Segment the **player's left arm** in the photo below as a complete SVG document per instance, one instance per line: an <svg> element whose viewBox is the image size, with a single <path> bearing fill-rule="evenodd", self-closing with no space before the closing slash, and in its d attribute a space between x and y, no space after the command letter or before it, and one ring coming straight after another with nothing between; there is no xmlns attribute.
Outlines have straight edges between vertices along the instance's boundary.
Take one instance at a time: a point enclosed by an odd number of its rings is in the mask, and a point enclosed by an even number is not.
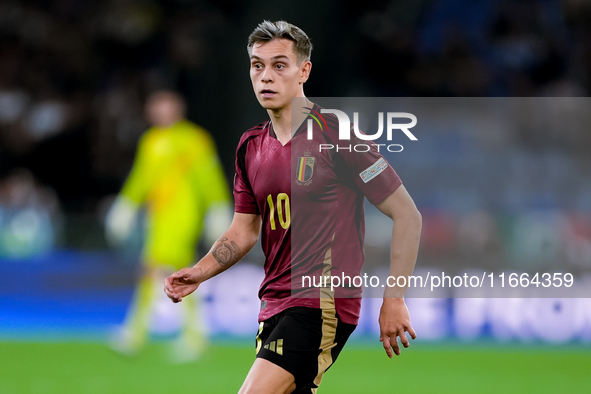
<svg viewBox="0 0 591 394"><path fill-rule="evenodd" d="M397 189L376 206L380 211L392 219L394 223L392 235L389 275L395 277L403 276L407 278L412 274L417 257L422 223L421 215L404 185L400 185ZM409 342L405 332L409 333L414 340L417 336L411 325L410 316L403 298L407 287L387 287L384 294L384 299L379 318L380 332L380 339L388 356L392 358L393 354L400 355L397 337L399 337L404 347L409 347Z"/></svg>

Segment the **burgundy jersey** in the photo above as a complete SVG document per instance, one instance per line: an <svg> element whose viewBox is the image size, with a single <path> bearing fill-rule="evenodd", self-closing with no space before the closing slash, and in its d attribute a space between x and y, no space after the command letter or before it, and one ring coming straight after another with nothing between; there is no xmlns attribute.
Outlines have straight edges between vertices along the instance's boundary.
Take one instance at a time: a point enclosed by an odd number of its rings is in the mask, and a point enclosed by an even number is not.
<svg viewBox="0 0 591 394"><path fill-rule="evenodd" d="M330 293L324 288L304 285L303 277L314 277L317 283L322 276L359 276L364 260L364 196L373 204L381 202L401 185L398 175L373 146L368 152L357 152L353 149L319 149L320 144L346 146L362 142L353 137L351 141L339 141L337 118L331 115L324 115L325 123L322 128L315 122L313 126L313 139L307 140L306 120L285 147L277 140L270 120L249 130L241 138L237 151L234 187L235 211L239 213L259 214L262 218L261 244L266 257L264 267L265 277L259 291L261 305L260 322L290 307L303 306L318 308L326 306L323 297L329 297L339 316L346 323L357 324L361 305L361 289L345 286Z"/></svg>

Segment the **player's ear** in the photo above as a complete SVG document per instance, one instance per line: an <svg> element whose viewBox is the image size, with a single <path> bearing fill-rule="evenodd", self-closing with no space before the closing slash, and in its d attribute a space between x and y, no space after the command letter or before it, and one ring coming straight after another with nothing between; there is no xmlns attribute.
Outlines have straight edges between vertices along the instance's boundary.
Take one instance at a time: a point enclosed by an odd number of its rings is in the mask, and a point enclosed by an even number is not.
<svg viewBox="0 0 591 394"><path fill-rule="evenodd" d="M301 74L299 83L302 84L306 82L308 80L312 66L312 65L311 61L307 60L308 61L302 61L300 68Z"/></svg>

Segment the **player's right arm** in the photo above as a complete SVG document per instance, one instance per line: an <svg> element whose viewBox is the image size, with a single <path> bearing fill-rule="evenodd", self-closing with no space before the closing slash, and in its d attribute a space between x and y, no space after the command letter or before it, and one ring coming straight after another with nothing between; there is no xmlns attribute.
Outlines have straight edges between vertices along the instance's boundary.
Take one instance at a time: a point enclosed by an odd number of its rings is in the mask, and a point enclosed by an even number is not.
<svg viewBox="0 0 591 394"><path fill-rule="evenodd" d="M181 301L185 297L195 291L201 283L224 271L236 263L252 249L257 242L261 226L261 217L257 214L247 214L236 212L230 227L215 243L207 255L191 268L184 268L168 277L165 281L164 291L171 300L176 303Z"/></svg>
<svg viewBox="0 0 591 394"><path fill-rule="evenodd" d="M201 283L229 268L237 262L253 248L257 241L261 227L261 217L259 208L247 175L246 160L246 152L248 148L249 134L245 132L239 143L236 156L236 174L234 178L234 189L235 211L234 217L229 229L215 242L208 254L193 267L183 269L165 279L164 291L173 302L180 302L182 298L190 294L198 288Z"/></svg>

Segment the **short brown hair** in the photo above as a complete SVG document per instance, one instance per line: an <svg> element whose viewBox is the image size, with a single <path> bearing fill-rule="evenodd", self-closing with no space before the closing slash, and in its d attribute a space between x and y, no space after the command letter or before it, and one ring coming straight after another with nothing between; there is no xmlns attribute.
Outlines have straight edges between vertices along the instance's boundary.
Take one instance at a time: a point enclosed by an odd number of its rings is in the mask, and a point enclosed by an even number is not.
<svg viewBox="0 0 591 394"><path fill-rule="evenodd" d="M312 48L312 44L305 32L296 26L284 21L280 21L272 22L265 20L260 23L250 35L249 37L247 49L250 55L252 47L257 43L262 42L268 42L274 39L287 39L294 42L294 50L299 64L300 63L306 60L310 60Z"/></svg>

